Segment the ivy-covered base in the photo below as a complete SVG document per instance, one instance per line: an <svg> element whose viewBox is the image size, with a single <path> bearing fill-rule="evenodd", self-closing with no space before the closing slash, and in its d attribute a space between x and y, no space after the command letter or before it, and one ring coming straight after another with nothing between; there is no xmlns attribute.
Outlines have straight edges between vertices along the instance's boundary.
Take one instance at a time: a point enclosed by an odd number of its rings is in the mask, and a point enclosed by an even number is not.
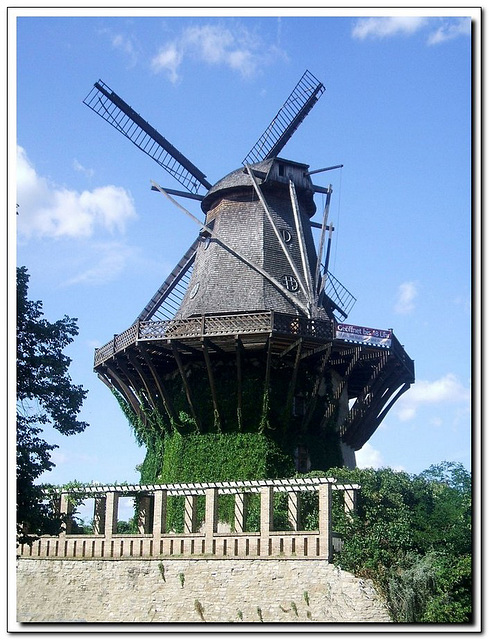
<svg viewBox="0 0 489 640"><path fill-rule="evenodd" d="M199 434L195 433L183 435L176 432L166 435L148 447L147 454L141 468L141 483L212 482L227 480L240 480L290 477L297 472L297 456L296 443L290 439L283 439L279 443L266 433L242 433L236 432ZM342 466L343 462L337 433L324 432L317 434L306 434L301 437L302 444L309 452L311 470L324 471L334 466Z"/></svg>
<svg viewBox="0 0 489 640"><path fill-rule="evenodd" d="M146 457L141 469L141 483L206 482L229 480L240 480L290 476L295 472L293 458L282 451L280 447L267 435L258 433L224 433L192 434L182 435L177 432L170 435L165 435L157 449L148 449Z"/></svg>
<svg viewBox="0 0 489 640"><path fill-rule="evenodd" d="M229 480L246 480L290 477L296 475L296 461L291 442L285 449L265 433L228 433L191 434L183 435L176 432L165 436L154 446L149 448L141 468L141 483L213 482ZM311 460L316 462L314 468L324 472L332 466L338 466L341 454L337 438L324 437L323 442L310 443ZM167 520L169 527L176 531L183 531L183 511L182 498L170 498L168 503ZM219 521L233 525L234 517L234 496L222 496L219 502ZM249 504L248 528L253 531L259 525L259 497L254 495ZM204 520L204 499L198 505L198 520ZM286 505L284 505L284 514L282 528L287 528Z"/></svg>

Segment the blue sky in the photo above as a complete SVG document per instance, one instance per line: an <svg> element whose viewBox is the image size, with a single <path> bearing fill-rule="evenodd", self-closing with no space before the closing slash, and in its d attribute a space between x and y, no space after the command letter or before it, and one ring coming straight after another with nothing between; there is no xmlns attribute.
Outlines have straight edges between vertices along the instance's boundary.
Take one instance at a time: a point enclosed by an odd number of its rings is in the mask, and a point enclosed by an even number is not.
<svg viewBox="0 0 489 640"><path fill-rule="evenodd" d="M30 298L43 300L45 316L53 321L65 315L78 318L80 333L67 352L72 359L71 378L89 390L80 418L91 424L83 434L65 437L46 429L46 440L60 445L52 455L57 467L41 479L58 485L75 479L86 482L138 481L136 466L145 458L115 400L93 372L93 350L128 328L196 236L198 228L160 195L150 190L150 179L172 188L180 187L158 166L82 103L96 80L102 79L201 169L212 183L238 166L307 68L326 85L326 92L282 152L283 157L308 164L313 169L343 163L343 169L317 176L316 183L334 187L330 218L335 226L331 270L358 299L348 319L352 324L392 329L415 362L417 383L401 399L357 457L359 466L390 467L416 474L442 460L458 461L471 468L471 55L470 10L418 11L414 14L369 15L313 13L297 17L275 14L199 16L118 10L118 17L103 12L37 14L35 10L18 10L10 15L11 75L10 104L17 119L9 150L17 168L17 195L12 195L10 213L19 203L16 234L10 256L30 271ZM182 202L198 216L198 203Z"/></svg>

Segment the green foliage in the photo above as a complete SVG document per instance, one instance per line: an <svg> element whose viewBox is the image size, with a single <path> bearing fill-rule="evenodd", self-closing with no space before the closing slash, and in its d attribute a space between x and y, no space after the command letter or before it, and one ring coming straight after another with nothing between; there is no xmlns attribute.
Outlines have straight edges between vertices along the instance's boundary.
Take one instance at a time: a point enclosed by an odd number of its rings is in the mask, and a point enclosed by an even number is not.
<svg viewBox="0 0 489 640"><path fill-rule="evenodd" d="M443 552L432 551L425 555L413 553L409 554L388 572L387 586L389 603L395 620L401 622L456 623L470 622L471 613L471 559L469 555L453 556Z"/></svg>
<svg viewBox="0 0 489 640"><path fill-rule="evenodd" d="M44 533L55 534L59 532L62 522L53 503L45 500L40 486L34 484L41 474L52 469L54 465L49 454L58 446L49 444L41 437L43 425L49 423L62 434L73 435L84 430L87 424L78 420L77 416L87 392L81 387L73 384L68 372L71 361L63 352L78 333L76 319L66 317L53 323L43 318L42 303L28 300L28 286L29 276L26 267L19 267L17 271L17 532L18 542L32 542L33 538Z"/></svg>
<svg viewBox="0 0 489 640"><path fill-rule="evenodd" d="M205 622L204 614L204 610L202 605L199 600L196 599L194 602L194 607L196 611L201 619L201 620Z"/></svg>
<svg viewBox="0 0 489 640"><path fill-rule="evenodd" d="M345 514L339 495L333 497L333 528L343 536L343 548L336 558L337 563L344 569L363 577L371 578L385 596L395 622L453 622L466 623L471 620L471 476L460 464L443 462L418 475L410 475L388 469L356 469L334 468L327 472L340 482L361 484L354 516Z"/></svg>
<svg viewBox="0 0 489 640"><path fill-rule="evenodd" d="M182 435L176 432L164 437L157 445L159 452L165 451L163 456L150 448L141 469L141 483L205 482L233 480L260 479L266 477L286 477L294 474L293 462L268 435L256 433L233 433L223 434L215 433ZM182 498L173 497L168 500L167 519L169 530L183 531L183 517ZM234 520L234 502L232 496L222 496L219 501L219 519L232 524ZM248 523L251 530L258 530L259 508L259 500L251 499ZM198 518L202 521L204 517L204 501L198 504Z"/></svg>
<svg viewBox="0 0 489 640"><path fill-rule="evenodd" d="M162 578L165 583L166 581L165 572L165 568L163 563L161 562L159 562L158 567Z"/></svg>
<svg viewBox="0 0 489 640"><path fill-rule="evenodd" d="M137 516L136 516L127 521L118 521L116 529L117 534L126 534L130 535L138 533Z"/></svg>

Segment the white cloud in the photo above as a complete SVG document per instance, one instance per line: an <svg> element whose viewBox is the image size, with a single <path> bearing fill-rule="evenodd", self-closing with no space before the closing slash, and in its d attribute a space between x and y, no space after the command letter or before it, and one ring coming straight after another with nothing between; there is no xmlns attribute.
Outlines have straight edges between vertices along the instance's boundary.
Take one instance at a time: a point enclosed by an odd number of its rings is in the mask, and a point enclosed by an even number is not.
<svg viewBox="0 0 489 640"><path fill-rule="evenodd" d="M398 289L394 311L399 314L410 314L415 308L414 302L418 294L417 285L413 282L407 282L401 284Z"/></svg>
<svg viewBox="0 0 489 640"><path fill-rule="evenodd" d="M430 405L462 404L467 407L470 402L470 390L464 386L455 374L449 373L442 377L432 382L424 380L417 381L399 400L395 410L398 416L401 421L407 421L413 419L421 406Z"/></svg>
<svg viewBox="0 0 489 640"><path fill-rule="evenodd" d="M356 462L358 468L372 468L377 469L381 468L383 464L382 457L379 451L375 449L367 442L360 450L356 452Z"/></svg>
<svg viewBox="0 0 489 640"><path fill-rule="evenodd" d="M75 238L91 236L98 227L112 233L116 232L123 233L128 222L136 217L134 204L131 196L125 189L111 185L96 188L91 191L79 192L52 184L45 178L38 175L22 147L18 147L17 158L17 202L19 206L19 214L17 220L19 234L27 238L34 237L49 237L53 238L68 237Z"/></svg>
<svg viewBox="0 0 489 640"><path fill-rule="evenodd" d="M162 71L166 71L169 79L174 85L179 79L178 70L183 58L183 52L180 51L177 43L170 43L161 48L157 55L151 60L151 67L154 72L158 73Z"/></svg>
<svg viewBox="0 0 489 640"><path fill-rule="evenodd" d="M98 32L108 36L113 48L121 52L125 56L128 61L128 67L131 68L137 64L139 57L140 48L136 40L132 35L128 35L121 33L115 33L110 29L105 28Z"/></svg>
<svg viewBox="0 0 489 640"><path fill-rule="evenodd" d="M447 21L428 37L428 45L434 45L439 44L456 38L460 36L471 36L471 22L470 18L464 18L451 22L453 21Z"/></svg>
<svg viewBox="0 0 489 640"><path fill-rule="evenodd" d="M91 285L104 285L116 279L124 270L128 261L135 257L137 250L131 247L118 242L102 243L91 246L91 252L90 267L84 271L64 282L62 286L70 286L78 284Z"/></svg>
<svg viewBox="0 0 489 640"><path fill-rule="evenodd" d="M428 28L427 45L439 44L461 36L471 36L471 23L470 18L434 18L410 16L395 16L393 17L372 17L359 19L355 24L352 31L352 37L360 40L388 38L398 36L410 36ZM436 29L434 25L440 25Z"/></svg>
<svg viewBox="0 0 489 640"><path fill-rule="evenodd" d="M354 26L352 33L353 37L362 40L368 38L381 38L390 37L398 35L411 35L425 26L427 22L427 18L419 17L397 16L399 17L375 17L359 19Z"/></svg>
<svg viewBox="0 0 489 640"><path fill-rule="evenodd" d="M78 172L82 173L88 178L92 178L94 174L94 173L93 169L88 169L81 164L77 159L74 159L73 164L73 168Z"/></svg>
<svg viewBox="0 0 489 640"><path fill-rule="evenodd" d="M210 65L217 65L226 66L246 77L253 76L260 68L279 57L284 58L285 54L280 48L274 45L267 45L257 36L242 26L231 29L222 25L191 26L183 31L178 38L162 46L157 54L151 61L151 68L155 73L166 72L171 82L175 84L179 79L179 69L186 57L197 58Z"/></svg>

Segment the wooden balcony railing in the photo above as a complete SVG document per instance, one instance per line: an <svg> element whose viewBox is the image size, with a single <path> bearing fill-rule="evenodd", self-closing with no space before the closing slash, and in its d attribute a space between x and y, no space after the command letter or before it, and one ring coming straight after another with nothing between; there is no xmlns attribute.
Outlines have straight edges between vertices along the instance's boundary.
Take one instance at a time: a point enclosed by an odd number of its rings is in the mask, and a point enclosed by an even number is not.
<svg viewBox="0 0 489 640"><path fill-rule="evenodd" d="M117 335L108 343L96 350L94 363L96 367L118 352L139 341L147 341L171 339L185 339L202 337L212 337L228 335L265 334L275 333L285 335L323 340L331 340L333 336L333 325L331 321L312 319L269 311L241 314L234 314L196 317L161 321L138 321L122 333Z"/></svg>

